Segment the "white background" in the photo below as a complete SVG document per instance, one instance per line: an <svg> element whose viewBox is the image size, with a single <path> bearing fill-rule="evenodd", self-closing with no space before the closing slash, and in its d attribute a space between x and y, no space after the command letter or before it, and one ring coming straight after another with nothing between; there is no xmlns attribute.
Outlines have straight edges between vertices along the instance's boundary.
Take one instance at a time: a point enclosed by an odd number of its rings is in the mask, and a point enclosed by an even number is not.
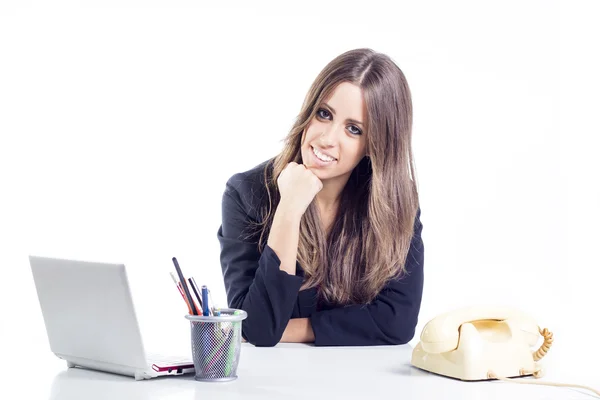
<svg viewBox="0 0 600 400"><path fill-rule="evenodd" d="M220 223L220 204L225 182L233 173L247 170L277 153L312 81L329 60L351 48L369 47L390 55L407 76L414 100L414 149L421 197L426 281L416 341L424 323L438 314L465 305L494 304L517 306L555 333L554 357L587 353L593 366L600 352L589 340L597 335L599 295L597 285L600 204L598 146L598 9L595 2L521 1L487 2L473 1L365 2L302 2L292 6L285 2L115 1L6 1L0 3L0 270L0 354L50 352L27 258L29 254L123 263L127 265L146 341L152 345L188 348L186 310L168 274L174 270L170 257L177 256L185 274L211 287L216 304L225 305L216 233Z"/></svg>

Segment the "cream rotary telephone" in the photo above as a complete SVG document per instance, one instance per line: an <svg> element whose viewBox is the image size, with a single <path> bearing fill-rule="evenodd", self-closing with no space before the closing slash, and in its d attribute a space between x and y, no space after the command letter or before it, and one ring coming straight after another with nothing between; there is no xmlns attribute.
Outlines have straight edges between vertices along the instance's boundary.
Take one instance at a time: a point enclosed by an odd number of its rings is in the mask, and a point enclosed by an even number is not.
<svg viewBox="0 0 600 400"><path fill-rule="evenodd" d="M553 334L546 329L541 329L530 316L512 308L500 307L469 307L441 314L427 323L423 329L418 345L413 350L411 364L420 369L465 381L473 381L493 379L509 380L513 382L578 387L586 389L600 395L600 392L586 386L530 381L516 381L509 378L531 375L537 378L542 377L542 368L538 361L545 356L553 343ZM536 347L542 337L544 343Z"/></svg>

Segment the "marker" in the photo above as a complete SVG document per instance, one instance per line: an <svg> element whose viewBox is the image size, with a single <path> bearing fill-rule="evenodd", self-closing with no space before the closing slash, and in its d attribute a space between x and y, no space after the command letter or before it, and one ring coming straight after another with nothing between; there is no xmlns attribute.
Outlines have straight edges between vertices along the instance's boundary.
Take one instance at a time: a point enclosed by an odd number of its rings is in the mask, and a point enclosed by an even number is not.
<svg viewBox="0 0 600 400"><path fill-rule="evenodd" d="M192 309L193 315L198 315L198 312L195 306L192 296L191 296L185 279L183 275L180 267L175 257L173 257L172 260L174 264L178 274L180 281L180 283L183 288L189 303Z"/></svg>
<svg viewBox="0 0 600 400"><path fill-rule="evenodd" d="M201 289L202 295L203 312L203 316L208 316L210 315L209 308L208 294L208 290L206 285L202 285Z"/></svg>

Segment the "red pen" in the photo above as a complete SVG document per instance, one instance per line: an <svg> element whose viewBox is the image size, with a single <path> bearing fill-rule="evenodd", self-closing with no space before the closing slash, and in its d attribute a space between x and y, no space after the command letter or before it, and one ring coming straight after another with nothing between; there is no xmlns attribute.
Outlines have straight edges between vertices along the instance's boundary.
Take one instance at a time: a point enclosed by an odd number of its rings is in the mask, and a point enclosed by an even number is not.
<svg viewBox="0 0 600 400"><path fill-rule="evenodd" d="M176 286L188 308L189 314L191 315L193 314L192 309L189 303L184 294L180 284L177 280L172 272L170 272L170 274Z"/></svg>

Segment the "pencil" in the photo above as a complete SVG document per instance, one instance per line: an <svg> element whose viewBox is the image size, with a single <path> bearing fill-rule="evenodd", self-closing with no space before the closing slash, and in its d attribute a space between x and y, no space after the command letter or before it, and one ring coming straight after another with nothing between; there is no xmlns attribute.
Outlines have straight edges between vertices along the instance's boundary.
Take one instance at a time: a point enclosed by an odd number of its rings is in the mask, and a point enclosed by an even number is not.
<svg viewBox="0 0 600 400"><path fill-rule="evenodd" d="M188 301L187 301L179 283L172 272L170 274L179 292L187 307L190 314L192 314L192 310Z"/></svg>
<svg viewBox="0 0 600 400"><path fill-rule="evenodd" d="M185 279L177 260L174 256L172 260L175 266L177 272L179 276L180 283L184 290L186 297L187 298L192 309L193 315L198 315L198 312L195 306L192 296L191 296Z"/></svg>

